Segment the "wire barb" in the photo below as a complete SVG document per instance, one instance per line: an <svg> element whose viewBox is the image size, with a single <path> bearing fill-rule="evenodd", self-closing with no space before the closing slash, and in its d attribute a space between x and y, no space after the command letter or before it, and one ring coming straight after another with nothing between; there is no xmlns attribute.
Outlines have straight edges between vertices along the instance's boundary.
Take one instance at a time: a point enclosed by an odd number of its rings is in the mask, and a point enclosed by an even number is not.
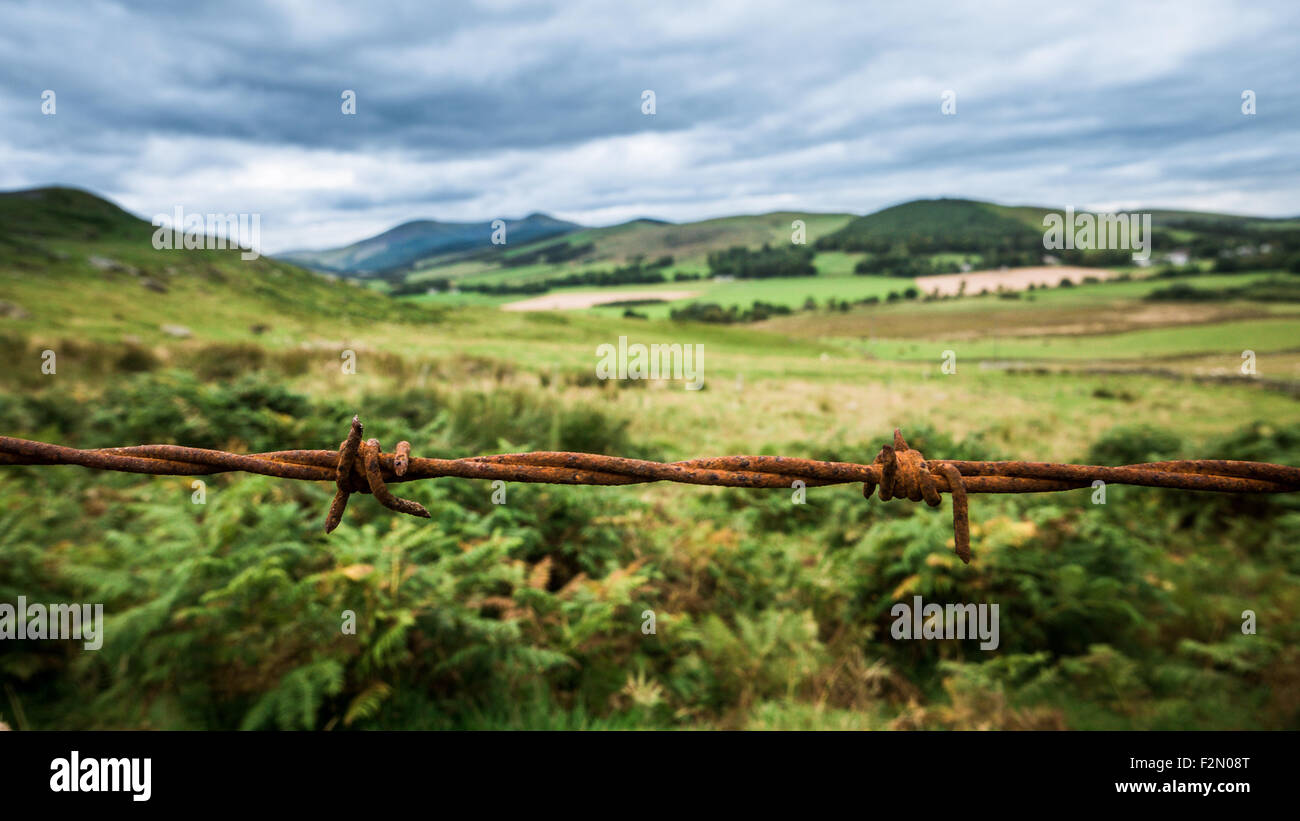
<svg viewBox="0 0 1300 821"><path fill-rule="evenodd" d="M388 490L383 479L379 459L381 451L378 440L373 438L366 441L361 448L367 482L371 491L377 500L386 507L395 511L424 518L430 518L428 511L421 505L413 501L397 497Z"/></svg>
<svg viewBox="0 0 1300 821"><path fill-rule="evenodd" d="M867 499L878 489L882 502L897 498L939 506L943 492L953 496L954 551L964 563L971 559L967 494L1053 492L1089 487L1098 481L1117 484L1232 493L1300 492L1300 467L1256 462L1221 460L1180 460L1113 467L1017 461L927 460L895 430L893 444L883 446L871 465L775 456L739 456L703 458L667 463L588 453L538 452L445 459L411 457L409 441L398 442L395 454L383 454L377 439L362 441L363 425L354 415L348 436L337 450L296 450L246 454L171 445L149 445L85 450L0 435L0 465L78 465L89 468L155 475L203 475L239 471L297 480L334 482L337 488L325 522L326 534L339 527L351 493L371 493L385 508L429 519L430 513L418 503L392 495L388 484L441 477L454 477L555 484L626 485L662 481L714 486L789 489L796 480L809 487L861 482Z"/></svg>
<svg viewBox="0 0 1300 821"><path fill-rule="evenodd" d="M335 477L337 490L328 513L325 528L326 535L331 532L341 523L342 516L346 508L351 489L351 473L359 450L363 428L358 416L354 415L348 437L340 446Z"/></svg>
<svg viewBox="0 0 1300 821"><path fill-rule="evenodd" d="M924 500L931 508L941 505L941 495L935 479L935 471L948 482L948 491L953 494L954 550L964 563L970 563L969 528L965 487L959 472L949 464L938 462L932 464L924 459L920 451L909 448L899 428L894 430L894 446L884 445L873 463L880 466L879 496L883 502L896 498L905 498L913 502ZM864 482L864 497L869 499L877 483Z"/></svg>

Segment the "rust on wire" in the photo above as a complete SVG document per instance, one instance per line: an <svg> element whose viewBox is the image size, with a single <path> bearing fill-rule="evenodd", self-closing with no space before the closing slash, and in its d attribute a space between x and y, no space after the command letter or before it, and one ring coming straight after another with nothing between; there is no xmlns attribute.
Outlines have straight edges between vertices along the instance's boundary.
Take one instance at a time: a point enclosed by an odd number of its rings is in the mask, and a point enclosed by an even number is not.
<svg viewBox="0 0 1300 821"><path fill-rule="evenodd" d="M348 436L337 450L296 450L246 454L171 445L150 445L84 450L0 435L0 465L78 465L95 469L157 475L204 475L240 470L280 478L334 482L337 489L324 524L327 533L339 526L351 493L371 493L386 508L427 519L430 513L416 502L394 496L387 485L442 476L553 484L624 485L663 481L703 485L754 488L790 488L796 480L810 487L861 482L867 499L878 489L882 502L897 498L939 506L943 492L953 496L954 551L967 564L971 559L967 495L971 493L1023 493L1060 491L1090 487L1094 482L1231 493L1300 492L1300 467L1254 462L1219 460L1179 460L1113 467L1017 461L934 460L909 447L898 429L869 465L774 456L738 456L703 458L667 463L588 453L536 452L448 459L410 457L410 442L398 442L395 453L384 454L377 439L362 440L363 424L354 416Z"/></svg>

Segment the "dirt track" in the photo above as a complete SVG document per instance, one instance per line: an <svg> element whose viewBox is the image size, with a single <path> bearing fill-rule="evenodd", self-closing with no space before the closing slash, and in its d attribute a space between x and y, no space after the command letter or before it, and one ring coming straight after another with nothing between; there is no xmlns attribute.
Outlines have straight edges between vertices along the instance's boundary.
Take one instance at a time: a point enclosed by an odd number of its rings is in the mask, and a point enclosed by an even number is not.
<svg viewBox="0 0 1300 821"><path fill-rule="evenodd" d="M1104 269L1066 266L1044 266L1003 270L991 270L917 277L914 282L923 295L937 290L940 295L954 295L958 293L962 282L966 283L965 294L969 296L977 295L982 291L996 292L1000 285L1007 290L1025 290L1032 284L1039 286L1048 285L1055 288L1065 277L1078 285L1086 276L1105 280L1117 276L1116 272Z"/></svg>

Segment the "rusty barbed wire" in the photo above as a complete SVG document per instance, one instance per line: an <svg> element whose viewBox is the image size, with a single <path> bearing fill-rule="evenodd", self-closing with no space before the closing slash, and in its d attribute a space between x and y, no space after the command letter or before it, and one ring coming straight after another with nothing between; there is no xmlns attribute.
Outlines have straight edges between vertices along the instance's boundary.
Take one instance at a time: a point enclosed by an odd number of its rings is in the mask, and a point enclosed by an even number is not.
<svg viewBox="0 0 1300 821"><path fill-rule="evenodd" d="M294 450L247 454L172 445L148 445L95 449L79 449L0 435L0 465L78 465L94 469L156 475L204 475L240 471L288 479L334 482L337 490L326 517L326 534L339 526L351 493L372 494L383 506L401 513L428 518L430 514L421 504L395 496L387 485L416 480L449 477L557 484L624 485L663 481L702 485L753 488L790 488L797 480L810 487L861 482L865 499L878 489L880 500L903 499L939 507L943 492L953 496L954 550L964 563L971 560L967 494L1054 492L1088 487L1097 481L1116 484L1233 493L1300 492L1300 467L1232 460L1176 460L1114 467L1019 461L930 460L909 446L896 428L892 445L884 445L870 465L777 456L736 456L703 458L667 463L598 454L547 451L447 459L411 457L409 441L399 442L393 453L384 453L376 439L362 440L363 424L354 416L347 439L336 450Z"/></svg>

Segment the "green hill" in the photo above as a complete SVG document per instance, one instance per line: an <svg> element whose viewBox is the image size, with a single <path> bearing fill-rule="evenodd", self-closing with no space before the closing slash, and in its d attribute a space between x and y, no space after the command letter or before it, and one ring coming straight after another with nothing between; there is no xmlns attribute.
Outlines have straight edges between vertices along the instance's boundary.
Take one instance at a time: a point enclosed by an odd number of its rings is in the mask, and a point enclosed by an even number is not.
<svg viewBox="0 0 1300 821"><path fill-rule="evenodd" d="M705 256L709 252L736 246L755 247L767 243L790 243L793 221L803 220L810 242L852 219L849 214L824 214L800 212L774 212L766 214L726 217L678 224L648 220L638 220L611 227L579 231L565 239L574 244L589 242L596 246L591 261L625 262L637 256L648 258L666 254L683 259Z"/></svg>
<svg viewBox="0 0 1300 821"><path fill-rule="evenodd" d="M1033 206L1008 206L962 199L931 199L903 203L854 220L818 241L817 250L874 255L880 258L864 266L872 272L881 271L924 273L917 261L925 255L972 254L983 267L1040 265L1044 252L1044 218L1049 214L1064 214L1064 209ZM1269 246L1272 256L1259 262L1264 267L1288 266L1292 247L1296 246L1297 220L1277 219L1165 209L1145 209L1118 213L1150 216L1151 247L1158 254L1181 248L1189 251L1192 257L1214 263L1224 257L1256 253ZM1117 266L1130 262L1127 249L1056 249L1051 252L1058 260L1070 264ZM1075 214L1090 213L1080 209Z"/></svg>
<svg viewBox="0 0 1300 821"><path fill-rule="evenodd" d="M1019 249L1042 245L1041 220L1037 229L1032 226L1027 211L1037 210L1009 208L984 202L956 199L936 199L907 202L856 219L818 241L818 247L825 250L885 253L902 247L911 252L981 251L991 246Z"/></svg>
<svg viewBox="0 0 1300 821"><path fill-rule="evenodd" d="M988 202L959 199L930 199L910 201L855 219L818 242L821 249L885 253L905 246L909 252L980 251L990 247L1015 248L1041 248L1045 216L1052 213L1063 214L1065 209L1036 206L1006 206ZM1153 231L1182 232L1188 235L1233 233L1247 239L1251 236L1300 227L1300 220L1293 218L1272 218L1167 209L1135 209L1121 213L1150 214Z"/></svg>
<svg viewBox="0 0 1300 821"><path fill-rule="evenodd" d="M418 322L437 317L435 310L398 302L377 291L265 257L243 261L238 250L157 250L152 246L153 226L107 201L84 191L64 188L43 188L0 194L0 333L75 335L79 339L120 339L124 333L147 343L170 337L231 340L264 333L269 340L311 333L343 316L356 321L383 319Z"/></svg>
<svg viewBox="0 0 1300 821"><path fill-rule="evenodd" d="M449 306L466 302L494 305L535 293L597 286L690 291L693 298L748 305L758 298L798 307L808 298L858 299L901 289L897 279L956 270L956 266L1038 265L1042 257L1042 218L1053 209L953 199L917 200L864 216L791 212L729 217L680 224L644 219L477 251L440 254L391 291L412 298L393 300L380 291L274 259L241 260L237 251L159 251L150 245L153 226L94 194L65 187L0 193L0 335L9 330L72 332L98 337L127 333L146 342L167 336L162 326L182 326L197 338L244 339L257 327L273 343L281 329L301 338L345 317L357 321L435 322ZM1200 265L1221 270L1295 268L1300 262L1297 221L1158 209L1153 212L1156 252L1185 247ZM710 280L709 253L735 248L788 247L794 222L803 221L817 276L757 285L752 280ZM1074 252L1068 263L1118 265L1128 262L1125 252ZM450 295L441 280L454 281L460 293ZM431 286L442 292L428 299Z"/></svg>
<svg viewBox="0 0 1300 821"><path fill-rule="evenodd" d="M706 258L709 253L737 246L758 247L766 243L776 245L790 243L793 223L797 220L803 221L808 244L853 220L853 215L837 213L773 212L766 214L725 217L681 224L647 219L639 219L612 226L577 230L561 238L510 246L498 254L480 255L470 260L458 255L430 260L409 278L414 281L442 278L478 282L526 282L584 269L616 267L640 259L650 260L672 256L674 269L700 273L707 270ZM510 260L535 254L538 250L560 243L583 252L559 264L512 265Z"/></svg>
<svg viewBox="0 0 1300 821"><path fill-rule="evenodd" d="M142 238L148 240L153 227L114 204L83 190L60 187L50 187L0 193L0 242L24 242L48 238L72 239L85 241Z"/></svg>

